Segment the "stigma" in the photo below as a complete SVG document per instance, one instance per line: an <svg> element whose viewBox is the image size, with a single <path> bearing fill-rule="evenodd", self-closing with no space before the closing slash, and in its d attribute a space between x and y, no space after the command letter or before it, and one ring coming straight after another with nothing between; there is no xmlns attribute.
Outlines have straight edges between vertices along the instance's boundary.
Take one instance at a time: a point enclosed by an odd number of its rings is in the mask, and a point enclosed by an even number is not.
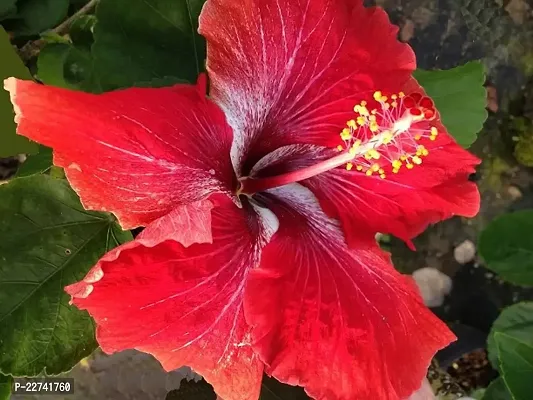
<svg viewBox="0 0 533 400"><path fill-rule="evenodd" d="M434 103L430 98L418 93L406 95L402 92L385 95L380 91L375 91L370 101L362 101L354 107L354 118L348 121L340 133L342 143L336 147L339 152L347 152L351 155L350 159L345 165L346 170L359 172L369 176L375 175L385 179L389 173L397 174L401 171L408 171L423 164L423 159L428 156L429 150L425 147L429 142L437 140L439 132L437 128L433 123L436 118L436 111ZM370 107L370 102L374 107Z"/></svg>

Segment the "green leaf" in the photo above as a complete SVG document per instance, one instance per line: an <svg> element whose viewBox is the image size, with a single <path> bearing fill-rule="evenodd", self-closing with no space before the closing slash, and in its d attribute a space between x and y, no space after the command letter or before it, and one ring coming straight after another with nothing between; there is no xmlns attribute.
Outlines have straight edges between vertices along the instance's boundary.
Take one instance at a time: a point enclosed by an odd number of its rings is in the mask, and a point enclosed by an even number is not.
<svg viewBox="0 0 533 400"><path fill-rule="evenodd" d="M487 344L488 356L494 368L499 369L497 348L494 337L496 333L503 333L516 338L526 343L533 345L533 302L523 302L511 306L504 309L493 325L489 334Z"/></svg>
<svg viewBox="0 0 533 400"><path fill-rule="evenodd" d="M414 76L429 96L433 99L440 114L444 125L457 142L464 147L468 147L476 140L477 134L482 128L487 117L486 104L486 91L483 86L485 79L485 73L483 65L476 61L448 70L437 70L431 71L419 70L415 71Z"/></svg>
<svg viewBox="0 0 533 400"><path fill-rule="evenodd" d="M19 2L17 17L18 21L14 31L19 36L26 36L35 35L59 25L67 15L69 6L69 0L25 0Z"/></svg>
<svg viewBox="0 0 533 400"><path fill-rule="evenodd" d="M281 383L275 379L264 375L259 400L308 400L310 399L307 395L302 387L288 385Z"/></svg>
<svg viewBox="0 0 533 400"><path fill-rule="evenodd" d="M12 378L13 377L0 374L0 400L9 400L10 396L11 396L12 382Z"/></svg>
<svg viewBox="0 0 533 400"><path fill-rule="evenodd" d="M205 40L197 33L199 16L204 0L101 0L97 9L97 23L94 29L95 43L92 47L96 70L104 90L133 86L136 82L147 82L156 78L171 77L191 82L195 81L199 73L204 70L205 50Z"/></svg>
<svg viewBox="0 0 533 400"><path fill-rule="evenodd" d="M23 164L19 167L15 177L24 177L44 173L50 170L52 166L52 161L53 157L52 149L41 145L39 148L39 153L34 155L29 156Z"/></svg>
<svg viewBox="0 0 533 400"><path fill-rule="evenodd" d="M500 365L504 380L514 400L531 400L532 393L533 369L533 347L505 334L498 332L495 336L498 350Z"/></svg>
<svg viewBox="0 0 533 400"><path fill-rule="evenodd" d="M502 377L499 377L490 383L490 384L485 391L482 400L513 400L512 396L504 381Z"/></svg>
<svg viewBox="0 0 533 400"><path fill-rule="evenodd" d="M495 219L482 231L478 243L478 250L481 256L485 261L487 267L496 273L505 280L518 285L533 285L533 210L527 210L506 214Z"/></svg>
<svg viewBox="0 0 533 400"><path fill-rule="evenodd" d="M52 43L44 47L40 52L37 65L38 69L37 74L38 79L47 84L70 89L92 91L97 91L92 85L93 69L91 54L87 51L81 50L69 44L63 43Z"/></svg>
<svg viewBox="0 0 533 400"><path fill-rule="evenodd" d="M11 16L16 13L16 6L17 0L1 0L0 3L0 20L2 20ZM1 400L1 395L0 398Z"/></svg>
<svg viewBox="0 0 533 400"><path fill-rule="evenodd" d="M95 25L97 21L96 17L93 15L82 15L74 20L71 26L69 31L69 35L72 41L75 46L89 50L94 42L93 31Z"/></svg>
<svg viewBox="0 0 533 400"><path fill-rule="evenodd" d="M30 141L24 137L17 135L15 129L13 106L12 106L8 92L0 88L0 157L5 157L15 155L21 153L35 153L39 150L37 144ZM22 79L31 79L31 75L22 62L11 45L8 35L2 27L0 27L0 80L2 81L6 78L13 76Z"/></svg>
<svg viewBox="0 0 533 400"><path fill-rule="evenodd" d="M91 353L97 346L94 336L94 324L89 315L68 304L71 297L64 292L64 286L81 280L102 255L114 247L131 239L131 234L120 229L110 214L85 211L81 205L77 196L65 180L53 179L45 174L13 180L0 187L0 267L0 357L0 371L16 376L34 376L44 372L48 374L58 374L72 368L77 362Z"/></svg>

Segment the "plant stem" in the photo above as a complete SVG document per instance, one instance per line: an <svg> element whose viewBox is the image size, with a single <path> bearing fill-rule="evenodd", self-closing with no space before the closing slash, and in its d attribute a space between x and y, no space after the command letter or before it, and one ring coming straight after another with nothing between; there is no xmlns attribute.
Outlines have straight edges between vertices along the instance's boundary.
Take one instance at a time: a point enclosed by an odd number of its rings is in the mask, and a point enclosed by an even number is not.
<svg viewBox="0 0 533 400"><path fill-rule="evenodd" d="M80 16L88 14L94 10L99 0L90 0L88 3L75 13L54 29L51 31L59 35L65 35L69 30L73 22ZM30 60L38 55L40 51L47 43L45 39L40 39L33 41L29 42L22 47L19 51L19 55L25 64Z"/></svg>

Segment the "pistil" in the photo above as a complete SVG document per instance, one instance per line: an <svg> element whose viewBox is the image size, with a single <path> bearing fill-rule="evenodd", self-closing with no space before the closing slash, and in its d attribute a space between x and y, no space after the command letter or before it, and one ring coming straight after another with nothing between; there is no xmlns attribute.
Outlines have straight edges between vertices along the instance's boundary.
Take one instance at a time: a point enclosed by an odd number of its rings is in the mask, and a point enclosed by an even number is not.
<svg viewBox="0 0 533 400"><path fill-rule="evenodd" d="M374 101L381 107L368 110L366 100L354 107L355 118L347 122L346 127L341 130L340 137L343 144L336 147L339 154L302 169L271 177L259 178L247 177L241 178L238 193L248 195L305 180L342 166L348 171L354 170L369 176L375 174L385 180L387 171L397 174L404 165L407 170L411 170L414 166L422 164L422 158L428 155L429 151L417 142L423 139L434 141L438 134L437 128L429 124L435 117L436 113L432 100L417 93L407 96L402 93L385 96L380 92L374 92Z"/></svg>

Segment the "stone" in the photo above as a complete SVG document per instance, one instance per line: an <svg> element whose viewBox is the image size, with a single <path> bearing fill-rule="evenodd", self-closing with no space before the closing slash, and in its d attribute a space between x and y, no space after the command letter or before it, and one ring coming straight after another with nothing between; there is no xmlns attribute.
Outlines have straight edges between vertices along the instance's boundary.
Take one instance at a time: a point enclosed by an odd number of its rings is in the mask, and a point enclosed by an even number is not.
<svg viewBox="0 0 533 400"><path fill-rule="evenodd" d="M438 307L443 304L445 296L451 292L452 286L452 282L451 278L435 268L427 267L416 270L412 275L412 276L416 283L426 306L431 307Z"/></svg>

